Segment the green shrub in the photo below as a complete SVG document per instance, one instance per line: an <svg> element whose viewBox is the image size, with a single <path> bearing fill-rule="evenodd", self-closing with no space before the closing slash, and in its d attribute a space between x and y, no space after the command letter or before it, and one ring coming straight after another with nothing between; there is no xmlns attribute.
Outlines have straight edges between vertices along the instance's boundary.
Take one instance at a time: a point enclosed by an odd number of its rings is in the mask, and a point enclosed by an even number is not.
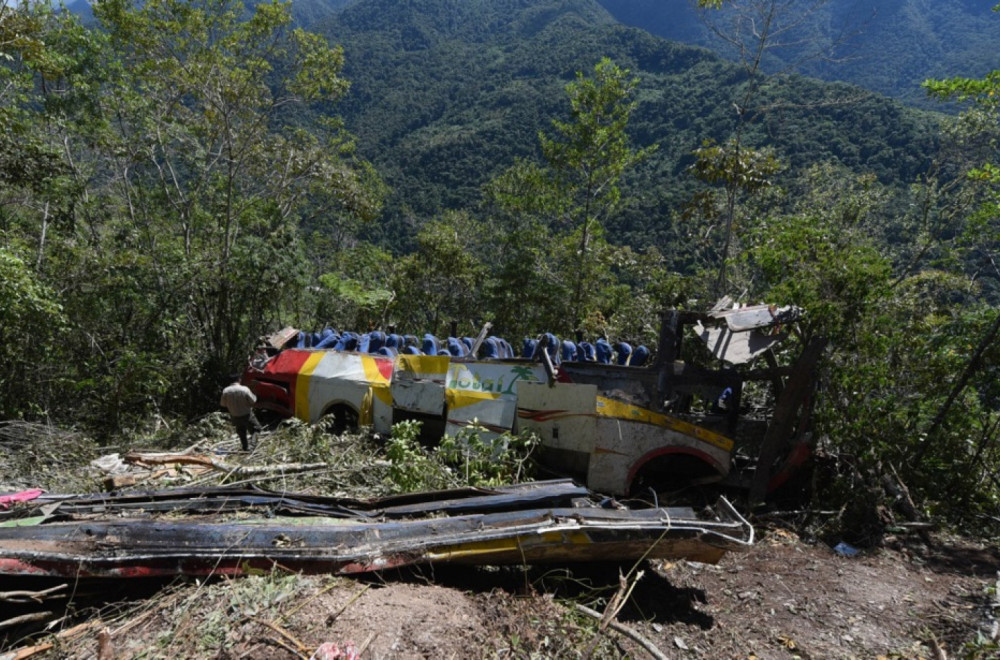
<svg viewBox="0 0 1000 660"><path fill-rule="evenodd" d="M534 433L506 434L492 438L483 436L486 429L475 422L471 427L461 430L455 437L445 436L438 447L436 453L443 463L451 467L458 473L458 478L467 486L491 486L521 482L530 479L534 472L531 457L540 440Z"/></svg>

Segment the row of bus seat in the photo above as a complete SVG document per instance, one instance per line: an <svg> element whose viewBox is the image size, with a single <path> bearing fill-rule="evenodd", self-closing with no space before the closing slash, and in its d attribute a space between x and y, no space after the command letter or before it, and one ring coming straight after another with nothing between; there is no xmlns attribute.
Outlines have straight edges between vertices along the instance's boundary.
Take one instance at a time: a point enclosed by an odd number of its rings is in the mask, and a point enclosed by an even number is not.
<svg viewBox="0 0 1000 660"><path fill-rule="evenodd" d="M449 337L443 340L430 333L424 334L422 338L409 334L385 333L379 330L361 334L350 331L339 331L329 327L317 332L300 331L294 343L295 347L359 352L387 356L402 354L421 355L447 355L455 357L470 356L475 340L470 337ZM518 357L537 359L545 351L553 363L566 362L585 362L639 366L645 365L651 355L647 347L641 345L635 348L625 342L610 343L606 338L598 338L595 342L560 340L549 332L537 338L524 338L519 356L508 340L490 335L483 340L476 357L483 359L506 359Z"/></svg>

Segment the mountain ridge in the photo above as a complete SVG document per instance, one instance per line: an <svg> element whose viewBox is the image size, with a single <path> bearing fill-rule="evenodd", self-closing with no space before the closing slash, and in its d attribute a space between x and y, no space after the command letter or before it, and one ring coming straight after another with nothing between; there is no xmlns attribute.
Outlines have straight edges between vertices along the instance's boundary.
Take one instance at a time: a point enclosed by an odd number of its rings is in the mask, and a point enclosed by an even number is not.
<svg viewBox="0 0 1000 660"><path fill-rule="evenodd" d="M669 41L608 19L595 0L508 1L503 3L468 3L467 8L485 7L483 15L471 10L463 16L474 25L447 24L455 0L427 0L418 4L387 0L360 0L312 27L345 48L345 75L352 83L351 93L330 111L342 115L349 130L358 137L359 150L376 165L394 191L385 220L371 231L380 242L406 241L424 219L446 209L473 209L479 202L482 185L521 158L538 158L538 132L551 130L551 119L565 119L570 111L564 88L578 72L589 73L600 58L607 56L639 78L638 105L629 128L635 147L661 144L655 157L629 176L626 186L635 199L612 228L629 243L667 245L678 230L667 217L688 199L696 184L687 171L693 152L705 140L725 141L742 118L733 110L747 72L706 49ZM792 169L818 161L836 161L856 171L875 172L884 182L909 182L921 171L934 147L933 118L857 87L787 75L768 78L758 105L772 108L758 111L744 127L747 145L774 147ZM406 34L423 36L409 40L420 48L404 47ZM494 29L500 16L508 16L505 27Z"/></svg>
<svg viewBox="0 0 1000 660"><path fill-rule="evenodd" d="M829 0L820 4L802 3L804 13L815 7L811 14L804 14L794 37L782 36L787 40L800 40L800 46L788 48L765 60L765 67L772 71L790 69L798 73L825 80L849 82L919 107L935 108L934 102L927 99L920 85L925 79L958 76L979 77L1000 66L994 39L1000 27L1000 20L991 9L996 3L973 0L945 0L929 3L912 0ZM733 15L733 10L698 11L691 0L598 0L609 13L625 24L639 27L664 38L706 47L730 58L737 57L712 32L704 20L724 25ZM787 12L794 4L778 2ZM795 60L804 56L805 60L796 66Z"/></svg>

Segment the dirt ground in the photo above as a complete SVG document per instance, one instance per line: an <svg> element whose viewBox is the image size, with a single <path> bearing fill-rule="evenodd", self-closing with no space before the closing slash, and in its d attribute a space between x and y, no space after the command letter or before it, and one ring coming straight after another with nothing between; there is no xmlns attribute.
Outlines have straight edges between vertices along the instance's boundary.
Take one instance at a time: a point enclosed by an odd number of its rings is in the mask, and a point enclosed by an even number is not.
<svg viewBox="0 0 1000 660"><path fill-rule="evenodd" d="M276 573L214 582L169 585L141 598L78 615L84 626L57 639L47 657L86 658L271 658L350 657L343 650L355 649L361 659L416 658L709 658L713 659L852 658L999 658L996 636L998 549L956 539L935 537L931 545L890 541L888 547L847 557L822 544L810 544L779 528L764 529L749 552L726 555L718 565L654 562L635 567L610 565L534 568L435 568L363 577L301 576ZM601 631L597 620L582 612L580 605L602 612L620 585L619 572L632 589L612 625ZM644 572L639 580L627 575L631 567ZM642 645L623 630L645 640Z"/></svg>

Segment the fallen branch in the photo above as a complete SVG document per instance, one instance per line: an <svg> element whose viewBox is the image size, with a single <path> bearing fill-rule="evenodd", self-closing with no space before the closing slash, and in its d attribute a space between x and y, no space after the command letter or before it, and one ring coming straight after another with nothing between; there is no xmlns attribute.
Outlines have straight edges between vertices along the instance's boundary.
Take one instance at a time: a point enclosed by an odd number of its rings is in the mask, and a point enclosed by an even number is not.
<svg viewBox="0 0 1000 660"><path fill-rule="evenodd" d="M623 634L642 646L651 656L657 660L668 660L666 656L649 640L632 629L615 621L609 621L608 626L619 633ZM603 623L604 616L603 614L580 604L573 604L576 610Z"/></svg>
<svg viewBox="0 0 1000 660"><path fill-rule="evenodd" d="M149 468L155 465L187 464L207 467L241 477L279 473L298 473L329 468L329 463L292 463L264 466L248 466L232 465L204 455L190 454L154 454L130 452L122 457L125 462Z"/></svg>
<svg viewBox="0 0 1000 660"><path fill-rule="evenodd" d="M0 660L23 660L32 656L49 651L55 646L55 642L47 642L29 647L25 647L0 655ZM96 619L91 621L79 624L69 629L57 633L54 637L58 640L67 640L77 637L94 628L104 625L101 619Z"/></svg>
<svg viewBox="0 0 1000 660"><path fill-rule="evenodd" d="M0 592L0 601L18 603L23 603L31 601L40 602L59 591L68 588L68 584L62 584L40 591L18 591ZM61 594L54 597L64 597Z"/></svg>
<svg viewBox="0 0 1000 660"><path fill-rule="evenodd" d="M233 469L233 474L239 476L244 476L263 475L281 473L285 474L306 472L331 468L329 464L324 462L319 463L300 463L284 464L269 466L238 466Z"/></svg>
<svg viewBox="0 0 1000 660"><path fill-rule="evenodd" d="M778 518L783 518L807 515L812 516L835 516L841 514L843 511L835 510L824 510L802 509L800 510L778 511L765 512L754 514L754 518L764 520Z"/></svg>
<svg viewBox="0 0 1000 660"><path fill-rule="evenodd" d="M298 654L305 655L308 651L308 647L289 632L274 622L267 621L254 617L248 617L249 620L264 626L279 634L291 643L295 645Z"/></svg>
<svg viewBox="0 0 1000 660"><path fill-rule="evenodd" d="M0 622L0 629L37 621L43 621L53 616L53 612L43 611L17 616Z"/></svg>
<svg viewBox="0 0 1000 660"><path fill-rule="evenodd" d="M882 477L883 487L885 491L893 500L897 507L907 518L909 523L925 523L912 498L908 489L893 465L889 463L888 465L892 475L884 474ZM920 526L913 528L927 545L931 545L932 541L928 529Z"/></svg>
<svg viewBox="0 0 1000 660"><path fill-rule="evenodd" d="M644 571L639 571L630 584L625 576L619 575L619 587L609 602L603 614L600 629L603 631L617 616L626 603L637 583L644 576Z"/></svg>

